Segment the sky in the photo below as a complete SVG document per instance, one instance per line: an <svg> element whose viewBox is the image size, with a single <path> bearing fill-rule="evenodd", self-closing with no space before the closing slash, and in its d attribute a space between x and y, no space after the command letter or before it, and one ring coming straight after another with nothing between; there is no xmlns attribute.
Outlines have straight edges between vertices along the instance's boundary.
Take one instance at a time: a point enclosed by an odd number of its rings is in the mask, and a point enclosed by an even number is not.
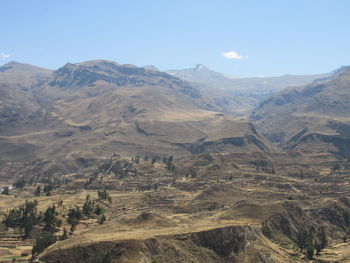
<svg viewBox="0 0 350 263"><path fill-rule="evenodd" d="M325 73L350 64L350 36L349 32L350 20L350 1L346 0L226 0L142 0L117 0L113 1L101 0L0 0L0 66L12 60L52 69L57 69L65 64L95 59L109 59L121 64L133 64L138 66L153 65L162 70L191 68L198 64L202 64L214 70L228 75L244 77L257 76L275 76L287 74L306 74Z"/></svg>

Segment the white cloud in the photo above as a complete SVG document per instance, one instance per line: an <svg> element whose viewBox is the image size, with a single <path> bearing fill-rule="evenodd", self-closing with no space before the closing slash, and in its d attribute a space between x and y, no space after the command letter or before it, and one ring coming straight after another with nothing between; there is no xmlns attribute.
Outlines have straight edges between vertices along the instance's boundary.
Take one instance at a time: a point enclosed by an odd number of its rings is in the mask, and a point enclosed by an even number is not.
<svg viewBox="0 0 350 263"><path fill-rule="evenodd" d="M233 59L241 59L244 57L242 56L236 52L234 51L228 51L230 52L226 52L222 53L222 56L226 57L224 58Z"/></svg>
<svg viewBox="0 0 350 263"><path fill-rule="evenodd" d="M9 59L11 56L9 54L1 53L0 54L0 59L3 60Z"/></svg>

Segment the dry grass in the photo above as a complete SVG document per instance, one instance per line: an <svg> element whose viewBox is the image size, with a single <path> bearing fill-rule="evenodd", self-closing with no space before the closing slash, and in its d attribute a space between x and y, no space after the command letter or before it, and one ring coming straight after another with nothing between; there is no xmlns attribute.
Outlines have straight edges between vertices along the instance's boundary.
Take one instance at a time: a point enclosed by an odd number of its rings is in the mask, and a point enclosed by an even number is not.
<svg viewBox="0 0 350 263"><path fill-rule="evenodd" d="M266 218L283 210L281 204L290 198L304 201L300 204L306 209L320 207L336 198L337 193L341 196L350 189L346 181L350 173L344 169L345 165L339 158L329 154L275 153L248 153L204 154L175 160L176 172L172 173L166 170L164 164L158 162L153 165L148 161L133 165L141 174L135 177L131 176L119 180L112 174L99 175L96 182L90 187L98 189L110 188L110 192L113 202L104 204L108 221L102 225L97 225L97 219L83 220L69 240L57 242L44 253L50 253L58 249L62 250L80 245L105 241L144 240L159 236L173 236L179 234L191 233L228 226L237 226L246 225L259 227ZM27 198L39 200L39 211L43 211L50 205L63 201L63 207L59 208L59 213L64 222L63 227L70 228L62 215L67 214L69 208L77 205L82 206L87 195L97 199L97 189L81 189L90 172L80 173L79 180L76 174L66 174L71 183L53 191L51 196L33 197L34 186L27 186L22 190L13 190L10 196L4 196L0 200L0 210L4 213L7 209L18 206ZM295 261L295 250L286 248L267 240L260 240L265 248L272 249L277 261L284 257ZM275 174L257 170L251 162L258 159L265 159L272 163L275 169ZM150 181L157 182L159 186L157 190L138 192L137 186ZM336 163L340 163L343 170L330 176L330 170ZM195 167L198 174L194 178L186 175L191 167ZM325 179L331 176L337 180L329 182L316 182L314 178ZM19 255L21 247L14 250L7 250L6 255ZM297 175L303 170L304 178L300 179Z"/></svg>

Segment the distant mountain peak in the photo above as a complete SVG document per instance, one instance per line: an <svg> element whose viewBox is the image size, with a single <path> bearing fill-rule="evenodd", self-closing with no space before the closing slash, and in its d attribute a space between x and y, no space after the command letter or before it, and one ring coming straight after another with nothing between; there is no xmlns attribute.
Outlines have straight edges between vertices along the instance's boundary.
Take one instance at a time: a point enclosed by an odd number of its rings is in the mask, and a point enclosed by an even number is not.
<svg viewBox="0 0 350 263"><path fill-rule="evenodd" d="M16 61L11 61L7 63L2 66L13 66L18 65L22 65L25 63L21 63Z"/></svg>
<svg viewBox="0 0 350 263"><path fill-rule="evenodd" d="M44 68L28 64L15 61L11 61L1 66L0 67L1 68L6 68L11 69L15 68L26 69L38 69L45 70L49 71L49 70Z"/></svg>
<svg viewBox="0 0 350 263"><path fill-rule="evenodd" d="M152 65L147 65L142 68L145 68L147 70L160 71L158 68Z"/></svg>
<svg viewBox="0 0 350 263"><path fill-rule="evenodd" d="M99 64L108 63L119 64L115 62L115 61L103 59L91 59L93 60L82 61L84 62L74 63L77 64L82 64L80 65L87 64Z"/></svg>
<svg viewBox="0 0 350 263"><path fill-rule="evenodd" d="M94 60L74 64L68 63L54 72L48 84L53 87L59 87L65 89L76 89L92 87L98 85L102 82L108 85L118 87L124 87L130 85L142 86L153 85L156 78L162 78L164 83L169 83L170 86L175 83L182 89L181 92L189 93L192 92L192 95L198 97L197 91L192 88L189 84L181 80L170 75L155 69L155 67L139 67L129 64L119 64L113 61L101 60Z"/></svg>
<svg viewBox="0 0 350 263"><path fill-rule="evenodd" d="M209 70L207 67L202 64L197 64L194 69L199 70L203 70L204 69Z"/></svg>
<svg viewBox="0 0 350 263"><path fill-rule="evenodd" d="M186 81L198 83L208 83L214 81L225 81L231 79L238 78L231 76L227 76L221 73L215 71L209 68L202 64L197 64L195 67L181 70L172 70L166 71L167 73L177 77Z"/></svg>
<svg viewBox="0 0 350 263"><path fill-rule="evenodd" d="M0 82L7 84L11 86L19 86L23 85L27 87L31 86L38 82L42 81L42 80L47 78L51 75L52 71L51 70L27 64L14 61L12 61L0 67ZM20 84L17 83L22 83Z"/></svg>

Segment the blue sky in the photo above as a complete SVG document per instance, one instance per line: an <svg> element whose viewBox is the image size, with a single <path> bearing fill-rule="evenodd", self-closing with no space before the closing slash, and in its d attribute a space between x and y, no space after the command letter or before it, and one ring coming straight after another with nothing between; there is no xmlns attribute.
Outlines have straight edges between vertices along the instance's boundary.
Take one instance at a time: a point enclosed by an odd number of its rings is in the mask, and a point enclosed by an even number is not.
<svg viewBox="0 0 350 263"><path fill-rule="evenodd" d="M349 32L350 20L350 1L332 0L258 0L252 1L246 0L236 1L176 0L111 1L97 0L93 1L85 0L42 0L2 0L0 4L1 8L0 25L0 65L13 60L49 68L56 69L68 62L78 62L94 59L107 59L122 63L134 64L139 66L153 64L162 70L171 69L191 68L198 63L203 64L217 71L236 76L271 76L287 74L308 74L328 72L344 65L350 65L350 36Z"/></svg>

